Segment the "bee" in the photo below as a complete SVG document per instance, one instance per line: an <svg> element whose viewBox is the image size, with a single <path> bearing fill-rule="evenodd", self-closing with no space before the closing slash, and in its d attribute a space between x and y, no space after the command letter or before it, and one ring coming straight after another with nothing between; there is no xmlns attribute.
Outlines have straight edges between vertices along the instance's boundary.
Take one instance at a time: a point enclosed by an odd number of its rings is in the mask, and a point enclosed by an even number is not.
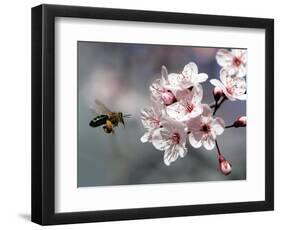
<svg viewBox="0 0 281 230"><path fill-rule="evenodd" d="M124 116L122 112L113 112L106 107L103 103L98 100L95 100L96 107L99 114L99 115L95 117L90 121L89 125L92 127L97 127L102 126L103 129L105 133L110 133L114 134L115 133L114 128L118 126L119 122L123 124L124 128L125 126L124 118L128 118L132 116L129 114L125 114Z"/></svg>

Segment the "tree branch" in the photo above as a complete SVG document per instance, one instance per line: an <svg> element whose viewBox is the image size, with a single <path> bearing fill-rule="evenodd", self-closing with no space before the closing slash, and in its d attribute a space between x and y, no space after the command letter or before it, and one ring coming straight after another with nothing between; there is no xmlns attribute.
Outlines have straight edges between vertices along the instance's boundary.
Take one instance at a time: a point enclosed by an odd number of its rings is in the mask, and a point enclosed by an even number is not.
<svg viewBox="0 0 281 230"><path fill-rule="evenodd" d="M215 107L213 113L213 117L217 111L223 103L227 98L224 96L220 103L217 103Z"/></svg>
<svg viewBox="0 0 281 230"><path fill-rule="evenodd" d="M233 124L231 125L225 126L225 128L231 128L236 126Z"/></svg>
<svg viewBox="0 0 281 230"><path fill-rule="evenodd" d="M218 144L217 140L215 140L215 142L218 154L220 157L221 154Z"/></svg>

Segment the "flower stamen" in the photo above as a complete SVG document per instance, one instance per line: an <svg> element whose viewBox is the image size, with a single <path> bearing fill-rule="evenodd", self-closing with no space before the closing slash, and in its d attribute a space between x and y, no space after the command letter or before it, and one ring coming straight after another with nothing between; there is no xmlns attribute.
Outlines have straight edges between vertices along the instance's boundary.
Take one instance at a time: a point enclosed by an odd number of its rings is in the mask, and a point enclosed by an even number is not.
<svg viewBox="0 0 281 230"><path fill-rule="evenodd" d="M179 133L174 133L171 138L171 139L172 144L179 144L180 140L180 136Z"/></svg>
<svg viewBox="0 0 281 230"><path fill-rule="evenodd" d="M160 118L156 116L152 118L150 118L150 121L157 126L161 125L160 124Z"/></svg>
<svg viewBox="0 0 281 230"><path fill-rule="evenodd" d="M194 109L194 105L192 104L187 104L186 109L187 112L191 113L193 110Z"/></svg>
<svg viewBox="0 0 281 230"><path fill-rule="evenodd" d="M238 68L241 64L243 62L239 59L241 58L235 57L234 57L233 62Z"/></svg>
<svg viewBox="0 0 281 230"><path fill-rule="evenodd" d="M235 92L234 91L233 87L226 87L226 91L231 95Z"/></svg>
<svg viewBox="0 0 281 230"><path fill-rule="evenodd" d="M201 127L200 131L204 132L205 133L209 133L211 129L210 125L206 124L203 124Z"/></svg>

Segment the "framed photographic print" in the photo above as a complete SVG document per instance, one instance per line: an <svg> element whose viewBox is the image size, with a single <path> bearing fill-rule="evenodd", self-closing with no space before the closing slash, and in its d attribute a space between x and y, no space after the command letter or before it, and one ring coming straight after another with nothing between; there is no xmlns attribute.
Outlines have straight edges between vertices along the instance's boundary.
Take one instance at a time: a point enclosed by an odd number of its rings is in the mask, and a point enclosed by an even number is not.
<svg viewBox="0 0 281 230"><path fill-rule="evenodd" d="M273 210L274 202L274 21L269 19L191 14L52 5L40 5L32 9L32 221L43 225L169 217Z"/></svg>

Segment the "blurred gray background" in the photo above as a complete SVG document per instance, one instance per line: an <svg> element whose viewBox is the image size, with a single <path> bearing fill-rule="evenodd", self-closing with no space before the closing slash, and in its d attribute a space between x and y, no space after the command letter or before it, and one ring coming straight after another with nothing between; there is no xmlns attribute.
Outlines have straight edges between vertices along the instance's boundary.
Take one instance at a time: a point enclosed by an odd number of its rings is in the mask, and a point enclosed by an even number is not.
<svg viewBox="0 0 281 230"><path fill-rule="evenodd" d="M223 180L237 180L246 179L246 128L227 128L223 134L217 138L222 153L232 164L233 170L231 174L226 177L219 172L216 149L207 152L203 147L194 150L188 143L188 153L185 158L180 158L168 167L163 163L163 152L156 150L151 143L141 143L140 139L145 131L140 120L140 110L150 105L150 95L149 86L155 79L160 77L161 66L165 65L169 72L180 72L188 62L193 61L198 65L199 71L207 73L210 78L202 84L204 91L203 103L213 103L212 91L213 87L209 82L211 78L218 78L220 67L216 62L215 57L217 48L158 45L93 42L78 41L78 181L78 187L93 186L125 185L184 182L216 181ZM132 114L132 118L126 120L126 127L120 126L115 129L117 135L105 134L101 127L93 128L88 125L94 115L90 108L94 106L94 99L98 99L113 111L119 111ZM246 115L246 103L241 101L230 102L226 101L217 112L216 116L221 116L228 126L240 115Z"/></svg>

